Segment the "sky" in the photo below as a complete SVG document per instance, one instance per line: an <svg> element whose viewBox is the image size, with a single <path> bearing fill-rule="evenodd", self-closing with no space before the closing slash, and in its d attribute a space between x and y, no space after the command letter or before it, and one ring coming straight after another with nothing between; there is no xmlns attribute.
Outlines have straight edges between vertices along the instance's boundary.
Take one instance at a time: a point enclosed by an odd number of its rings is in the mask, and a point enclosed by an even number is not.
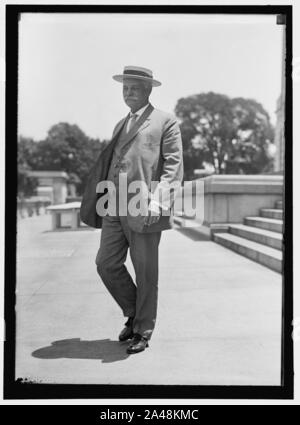
<svg viewBox="0 0 300 425"><path fill-rule="evenodd" d="M161 86L153 89L150 100L155 107L172 113L179 98L210 91L234 97L243 97L255 99L263 105L270 115L272 123L276 122L276 101L280 94L281 76L282 26L276 25L276 16L262 15L203 15L171 14L36 14L22 13L19 25L19 67L18 134L38 140L44 139L51 126L60 122L76 124L91 138L110 139L115 124L129 112L122 98L122 85L111 78L115 74L121 74L125 65L134 65L150 68L155 78L162 82Z"/></svg>

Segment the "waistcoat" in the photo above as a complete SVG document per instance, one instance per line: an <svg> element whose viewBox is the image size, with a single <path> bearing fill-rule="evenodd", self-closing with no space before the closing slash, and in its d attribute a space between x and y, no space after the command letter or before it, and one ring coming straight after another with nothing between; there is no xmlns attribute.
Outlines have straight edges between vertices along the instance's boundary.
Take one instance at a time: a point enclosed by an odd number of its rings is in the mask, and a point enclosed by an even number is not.
<svg viewBox="0 0 300 425"><path fill-rule="evenodd" d="M126 166L127 165L122 162L124 154L123 155L122 149L124 145L124 141L126 136L127 136L126 128L127 126L128 120L127 118L120 133L118 137L118 139L115 145L113 154L110 166L108 173L107 180L114 182L117 188L119 181L119 173L122 172L126 172Z"/></svg>

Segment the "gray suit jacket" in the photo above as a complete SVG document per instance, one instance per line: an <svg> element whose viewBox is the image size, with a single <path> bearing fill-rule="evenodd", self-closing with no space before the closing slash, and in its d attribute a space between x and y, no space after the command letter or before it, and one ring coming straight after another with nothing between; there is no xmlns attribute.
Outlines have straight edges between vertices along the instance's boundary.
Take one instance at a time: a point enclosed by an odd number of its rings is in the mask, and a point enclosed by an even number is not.
<svg viewBox="0 0 300 425"><path fill-rule="evenodd" d="M164 200L164 188L167 183L182 181L183 175L182 141L178 123L173 115L154 108L150 105L127 134L123 149L122 163L126 170L128 178L128 183L138 180L143 180L150 190L151 181L158 181L158 185L154 189L151 196L159 201L159 192ZM96 213L96 204L101 194L96 194L96 186L101 180L106 180L115 144L127 117L125 117L115 127L111 141L100 154L89 175L81 206L81 220L92 227L102 228L102 218ZM172 227L172 204L169 215L161 216L158 222L150 226L144 226L144 216L127 216L129 226L135 231L144 233L164 230ZM128 203L134 194L128 194Z"/></svg>

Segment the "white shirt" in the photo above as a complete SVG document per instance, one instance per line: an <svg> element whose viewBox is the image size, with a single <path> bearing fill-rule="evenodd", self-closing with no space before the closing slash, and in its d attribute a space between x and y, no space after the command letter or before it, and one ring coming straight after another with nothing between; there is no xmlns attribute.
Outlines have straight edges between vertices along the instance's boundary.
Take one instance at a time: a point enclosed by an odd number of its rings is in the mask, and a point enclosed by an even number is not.
<svg viewBox="0 0 300 425"><path fill-rule="evenodd" d="M140 117L149 105L149 103L134 113L130 112L130 117L127 124L126 131L127 132L128 132L130 127L133 115L137 116L136 120L140 118Z"/></svg>

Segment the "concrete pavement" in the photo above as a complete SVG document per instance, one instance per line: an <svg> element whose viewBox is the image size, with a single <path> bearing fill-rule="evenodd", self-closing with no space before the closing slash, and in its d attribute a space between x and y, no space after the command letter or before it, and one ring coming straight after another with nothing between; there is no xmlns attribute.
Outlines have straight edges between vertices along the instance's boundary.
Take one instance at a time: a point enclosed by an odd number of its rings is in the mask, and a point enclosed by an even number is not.
<svg viewBox="0 0 300 425"><path fill-rule="evenodd" d="M280 275L211 241L195 239L188 231L169 230L163 233L160 248L160 272L158 318L150 345L145 352L134 355L126 355L127 343L119 344L117 337L125 321L118 306L110 296L97 274L94 261L100 238L100 230L83 229L76 231L67 230L51 231L51 217L47 215L20 220L18 225L17 298L17 332L16 377L47 383L122 384L257 385L280 385L281 279ZM133 266L128 258L127 266L133 274Z"/></svg>

